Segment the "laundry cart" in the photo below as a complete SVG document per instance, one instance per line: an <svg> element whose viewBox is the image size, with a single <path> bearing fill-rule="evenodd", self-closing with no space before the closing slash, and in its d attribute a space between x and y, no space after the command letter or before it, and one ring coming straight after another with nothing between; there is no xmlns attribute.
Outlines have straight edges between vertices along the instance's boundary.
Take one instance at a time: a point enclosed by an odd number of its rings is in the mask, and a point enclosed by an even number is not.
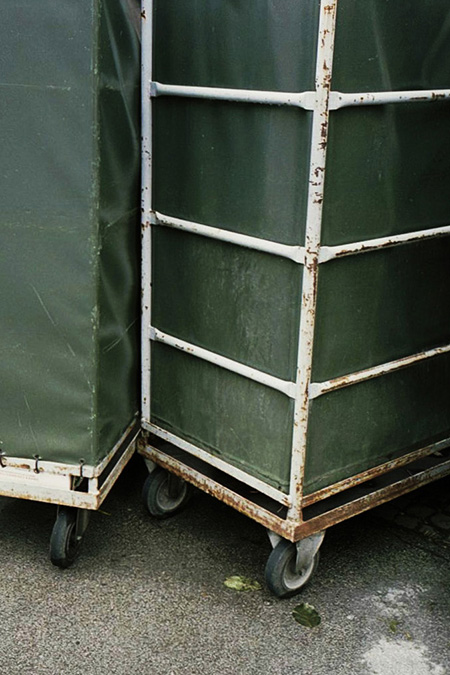
<svg viewBox="0 0 450 675"><path fill-rule="evenodd" d="M278 597L296 593L313 574L326 528L450 473L450 199L450 11L447 0L258 0L145 0L143 10L143 382L142 405L145 434L140 449L151 470L144 489L144 499L153 516L166 516L183 506L191 483L266 526L273 549L266 564L266 583Z"/></svg>
<svg viewBox="0 0 450 675"><path fill-rule="evenodd" d="M60 506L51 539L51 561L66 568L76 556L90 511L99 507L131 455L139 426L139 204L140 146L139 131L140 85L139 4L122 0L74 2L70 0L5 1L0 11L0 118L0 335L0 495L53 503Z"/></svg>

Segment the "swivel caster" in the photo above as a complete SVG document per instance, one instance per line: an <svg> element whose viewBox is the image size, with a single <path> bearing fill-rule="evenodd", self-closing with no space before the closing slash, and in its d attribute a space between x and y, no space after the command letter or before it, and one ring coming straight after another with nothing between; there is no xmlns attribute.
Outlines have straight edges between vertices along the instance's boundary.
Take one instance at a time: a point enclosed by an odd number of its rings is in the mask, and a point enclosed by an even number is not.
<svg viewBox="0 0 450 675"><path fill-rule="evenodd" d="M296 544L271 533L269 535L274 547L268 559L265 570L265 580L270 591L279 598L288 598L300 592L303 587L307 584L317 569L319 558L319 548L323 540L325 532L321 532L310 536L296 543Z"/></svg>
<svg viewBox="0 0 450 675"><path fill-rule="evenodd" d="M70 567L78 556L84 534L86 530L90 514L88 510L63 506L59 506L57 516L52 532L50 542L50 561L56 566L64 569Z"/></svg>
<svg viewBox="0 0 450 675"><path fill-rule="evenodd" d="M157 518L162 519L172 516L183 508L191 496L191 487L187 482L166 470L160 467L158 467L148 475L143 488L142 496L143 502L151 515Z"/></svg>

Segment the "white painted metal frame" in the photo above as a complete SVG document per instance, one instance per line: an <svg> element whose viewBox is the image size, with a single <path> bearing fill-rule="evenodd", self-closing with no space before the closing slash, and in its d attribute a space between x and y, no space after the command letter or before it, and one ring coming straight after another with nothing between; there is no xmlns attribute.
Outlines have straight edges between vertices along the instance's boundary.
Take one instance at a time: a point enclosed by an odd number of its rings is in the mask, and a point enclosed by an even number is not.
<svg viewBox="0 0 450 675"><path fill-rule="evenodd" d="M253 368L205 349L199 347L151 327L150 332L150 338L151 340L165 344L228 370L276 390L281 392L290 397L295 399L296 395L296 386L294 382L285 381Z"/></svg>
<svg viewBox="0 0 450 675"><path fill-rule="evenodd" d="M5 456L1 456L0 479L0 495L75 507L92 510L98 509L110 491L125 466L135 451L135 443L139 430L134 422L129 427L105 458L96 465L55 463L38 459L31 460ZM86 479L88 483L87 491L77 491L76 486L80 479ZM101 474L111 464L115 464L103 482L100 481Z"/></svg>
<svg viewBox="0 0 450 675"><path fill-rule="evenodd" d="M152 225L159 225L188 232L202 236L237 245L247 248L286 258L303 265L305 261L305 249L301 246L291 246L227 230L177 218L165 215L155 211L152 213L151 220Z"/></svg>
<svg viewBox="0 0 450 675"><path fill-rule="evenodd" d="M315 90L293 93L163 84L152 80L152 62L153 0L142 0L142 70L143 92L142 116L143 134L142 179L143 246L142 251L142 425L147 430L289 507L288 522L301 522L305 454L310 401L336 389L365 381L450 351L450 344L324 382L311 382L311 374L319 265L339 258L406 244L450 234L450 225L436 228L335 246L321 246L321 234L329 113L344 107L450 100L450 90L344 93L331 90L337 0L321 0L318 48L316 65ZM184 220L154 211L152 201L152 100L159 96L172 96L265 105L292 106L313 112L305 246L290 246L200 223ZM296 382L288 382L160 331L151 323L151 229L156 226L172 228L285 258L303 266L302 302L299 332ZM150 395L151 379L151 341L161 342L282 392L295 400L290 489L289 496L175 435L151 423Z"/></svg>
<svg viewBox="0 0 450 675"><path fill-rule="evenodd" d="M309 388L311 377L315 320L316 316L317 286L323 203L326 157L329 120L329 96L333 63L336 14L336 1L321 0L317 58L315 80L317 96L317 104L313 113L311 150L305 239L306 255L303 277L297 364L297 396L295 402L291 462L290 485L291 506L288 512L288 520L299 522L302 516L302 504L308 421L309 417Z"/></svg>
<svg viewBox="0 0 450 675"><path fill-rule="evenodd" d="M149 328L151 324L152 278L151 240L152 200L152 103L150 95L152 75L153 27L153 0L142 0L141 9L141 33L142 67L141 77L142 81L142 104L141 108L142 146L141 179L142 183L141 200L142 229L141 292L142 331L141 348L141 407L143 420L150 420L151 349L151 345L149 337Z"/></svg>
<svg viewBox="0 0 450 675"><path fill-rule="evenodd" d="M238 468L233 467L233 473L230 472L230 467L229 463L217 457L213 457L206 451L162 428L152 424L151 431L158 437L178 447L191 455L200 459L206 463L213 466L226 474L231 475L236 479L276 501L286 506L290 506L291 502L290 497L248 473Z"/></svg>

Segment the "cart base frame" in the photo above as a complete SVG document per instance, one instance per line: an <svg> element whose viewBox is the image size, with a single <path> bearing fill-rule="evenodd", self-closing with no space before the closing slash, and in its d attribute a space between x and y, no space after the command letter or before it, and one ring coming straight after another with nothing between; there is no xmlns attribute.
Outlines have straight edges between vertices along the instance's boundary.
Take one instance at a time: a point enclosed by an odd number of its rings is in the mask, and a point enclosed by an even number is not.
<svg viewBox="0 0 450 675"><path fill-rule="evenodd" d="M136 440L140 430L139 422L133 422L104 459L96 466L86 465L82 462L78 465L42 461L37 457L32 460L2 456L0 470L0 496L24 499L89 510L98 510L134 453L136 448Z"/></svg>
<svg viewBox="0 0 450 675"><path fill-rule="evenodd" d="M425 455L423 450L411 453L400 460L376 467L353 478L351 485L334 493L332 485L327 491L305 497L301 521L287 519L287 508L255 490L155 436L144 432L138 443L138 451L144 458L162 467L255 520L269 530L292 542L297 542L342 521L376 507L413 490L450 474L450 440L444 441Z"/></svg>

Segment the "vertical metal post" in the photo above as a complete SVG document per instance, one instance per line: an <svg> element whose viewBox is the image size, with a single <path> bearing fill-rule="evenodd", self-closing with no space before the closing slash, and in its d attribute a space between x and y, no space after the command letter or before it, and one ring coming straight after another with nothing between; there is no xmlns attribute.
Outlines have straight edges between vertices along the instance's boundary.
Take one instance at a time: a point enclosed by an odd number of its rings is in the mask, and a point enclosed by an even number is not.
<svg viewBox="0 0 450 675"><path fill-rule="evenodd" d="M152 242L151 225L152 203L152 100L150 96L150 84L152 80L153 14L153 0L142 0L141 22L142 56L141 68L142 78L142 189L141 196L142 234L142 269L141 273L142 289L141 296L142 300L141 357L141 407L143 420L150 420L150 397L151 343L150 336L151 314L151 246Z"/></svg>
<svg viewBox="0 0 450 675"><path fill-rule="evenodd" d="M306 257L303 276L302 293L302 302L299 333L296 385L297 390L295 402L290 484L291 507L288 512L288 520L296 522L301 521L302 509L303 484L309 411L309 387L311 376L317 293L317 284L324 190L325 170L329 115L329 93L330 93L336 19L337 0L321 0L315 83L316 93L316 100L313 114L308 198L305 241Z"/></svg>

